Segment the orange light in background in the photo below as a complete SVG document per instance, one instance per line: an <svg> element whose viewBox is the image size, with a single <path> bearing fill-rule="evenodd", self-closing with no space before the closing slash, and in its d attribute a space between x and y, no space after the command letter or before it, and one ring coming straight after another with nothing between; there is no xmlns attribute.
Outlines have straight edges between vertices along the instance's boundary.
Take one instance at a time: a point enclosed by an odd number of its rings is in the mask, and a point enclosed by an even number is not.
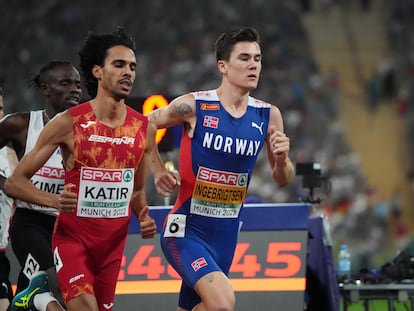
<svg viewBox="0 0 414 311"><path fill-rule="evenodd" d="M241 278L229 279L235 292L253 292L262 291L274 292L279 291L283 292L288 291L304 291L306 287L306 278L302 277L297 278L251 278L239 279ZM181 285L181 280L145 280L141 281L117 281L116 292L117 295L130 294L149 294L172 293L178 293Z"/></svg>
<svg viewBox="0 0 414 311"><path fill-rule="evenodd" d="M160 95L152 95L148 97L147 97L143 104L142 109L143 114L145 115L159 108L161 108L165 107L169 104L167 100L164 96ZM163 129L158 129L156 135L156 143L159 144L165 135L167 131L166 127Z"/></svg>

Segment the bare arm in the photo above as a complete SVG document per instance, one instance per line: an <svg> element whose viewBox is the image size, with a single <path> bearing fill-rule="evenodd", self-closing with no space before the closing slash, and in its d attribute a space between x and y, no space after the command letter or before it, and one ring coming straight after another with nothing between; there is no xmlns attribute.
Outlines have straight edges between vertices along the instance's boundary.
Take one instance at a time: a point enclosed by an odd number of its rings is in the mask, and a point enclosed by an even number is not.
<svg viewBox="0 0 414 311"><path fill-rule="evenodd" d="M195 105L195 100L193 95L189 94L186 94L176 98L167 106L163 108L158 109L152 112L147 115L150 121L156 124L157 128L166 128L177 125L183 124L187 131L193 128L195 123L196 116Z"/></svg>
<svg viewBox="0 0 414 311"><path fill-rule="evenodd" d="M291 180L294 175L294 166L289 158L290 142L289 138L284 134L283 120L280 111L277 107L273 106L272 105L270 113L270 122L266 140L267 153L269 164L272 170L272 177L280 187L286 186Z"/></svg>
<svg viewBox="0 0 414 311"><path fill-rule="evenodd" d="M68 202L65 198L68 188L66 186L64 191L59 195L43 191L34 186L30 179L45 163L59 146L64 146L66 150L72 136L72 123L70 115L67 112L57 116L47 123L40 135L33 149L22 158L12 174L7 180L5 184L5 190L7 194L14 198L18 198L25 201L31 202L38 205L56 208L65 212L67 208L72 209L69 205L72 206L73 202L69 195Z"/></svg>
<svg viewBox="0 0 414 311"><path fill-rule="evenodd" d="M148 114L149 119L156 124L157 128L163 128L183 124L186 131L189 136L192 137L194 128L195 127L196 117L195 100L193 95L189 94L185 94L173 100L167 107L153 111L152 113ZM158 193L163 196L168 196L174 191L176 187L180 185L181 179L179 175L175 172L168 171L165 166L160 156L157 146L155 145L151 153L150 166L152 172L154 176L154 182Z"/></svg>
<svg viewBox="0 0 414 311"><path fill-rule="evenodd" d="M149 215L149 209L147 201L145 185L147 176L149 159L151 152L154 147L155 143L155 139L156 127L154 123L149 122L148 127L146 141L146 146L145 151L135 174L134 185L134 192L131 201L131 208L134 213L138 219L140 224L141 232L141 236L144 238L151 238L155 236L156 230L156 225L154 220Z"/></svg>
<svg viewBox="0 0 414 311"><path fill-rule="evenodd" d="M29 122L30 113L26 112L21 112L17 113L12 113L7 115L0 120L0 148L11 144L18 158L21 159L24 155L26 144L27 131Z"/></svg>

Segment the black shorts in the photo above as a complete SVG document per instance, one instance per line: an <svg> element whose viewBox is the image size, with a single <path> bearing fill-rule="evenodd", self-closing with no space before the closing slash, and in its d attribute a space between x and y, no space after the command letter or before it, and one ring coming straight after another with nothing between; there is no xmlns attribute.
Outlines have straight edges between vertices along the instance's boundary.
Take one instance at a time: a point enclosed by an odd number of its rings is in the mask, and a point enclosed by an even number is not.
<svg viewBox="0 0 414 311"><path fill-rule="evenodd" d="M47 215L39 212L23 208L17 208L14 215L10 230L10 236L12 249L21 266L18 283L18 288L26 288L31 277L36 271L45 271L54 265L52 251L52 245L51 243L56 217L51 215Z"/></svg>
<svg viewBox="0 0 414 311"><path fill-rule="evenodd" d="M0 251L0 282L4 280L8 280L9 279L10 269L10 264L9 260L6 255L4 251Z"/></svg>

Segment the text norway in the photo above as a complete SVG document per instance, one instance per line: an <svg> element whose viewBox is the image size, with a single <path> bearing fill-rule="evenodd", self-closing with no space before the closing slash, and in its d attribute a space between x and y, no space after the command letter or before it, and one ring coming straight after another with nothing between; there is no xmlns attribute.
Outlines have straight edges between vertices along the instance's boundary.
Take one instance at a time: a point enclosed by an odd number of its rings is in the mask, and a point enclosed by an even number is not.
<svg viewBox="0 0 414 311"><path fill-rule="evenodd" d="M230 153L234 152L235 154L249 156L256 156L260 150L261 141L257 141L228 137L224 137L221 135L215 135L212 133L206 132L204 136L203 143L203 147L210 149L212 149L223 152Z"/></svg>

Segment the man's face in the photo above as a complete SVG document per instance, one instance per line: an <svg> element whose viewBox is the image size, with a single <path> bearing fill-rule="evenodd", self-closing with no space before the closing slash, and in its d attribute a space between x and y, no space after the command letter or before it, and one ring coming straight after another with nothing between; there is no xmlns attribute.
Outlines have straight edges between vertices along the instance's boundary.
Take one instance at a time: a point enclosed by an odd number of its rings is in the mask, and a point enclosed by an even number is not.
<svg viewBox="0 0 414 311"><path fill-rule="evenodd" d="M100 68L102 69L101 84L102 88L111 93L118 99L124 99L131 93L133 84L136 76L136 62L135 53L129 48L120 44L119 46L115 46L109 49L104 66Z"/></svg>
<svg viewBox="0 0 414 311"><path fill-rule="evenodd" d="M255 89L258 85L261 69L261 61L262 57L259 44L255 42L249 42L240 42L235 44L231 53L229 61L223 61L222 73L226 76L230 83L249 91Z"/></svg>
<svg viewBox="0 0 414 311"><path fill-rule="evenodd" d="M68 64L63 64L65 65L60 65L50 71L47 77L47 82L43 86L43 91L51 105L55 108L57 112L63 111L71 107L79 104L81 97L82 91L81 87L80 74L73 66Z"/></svg>

